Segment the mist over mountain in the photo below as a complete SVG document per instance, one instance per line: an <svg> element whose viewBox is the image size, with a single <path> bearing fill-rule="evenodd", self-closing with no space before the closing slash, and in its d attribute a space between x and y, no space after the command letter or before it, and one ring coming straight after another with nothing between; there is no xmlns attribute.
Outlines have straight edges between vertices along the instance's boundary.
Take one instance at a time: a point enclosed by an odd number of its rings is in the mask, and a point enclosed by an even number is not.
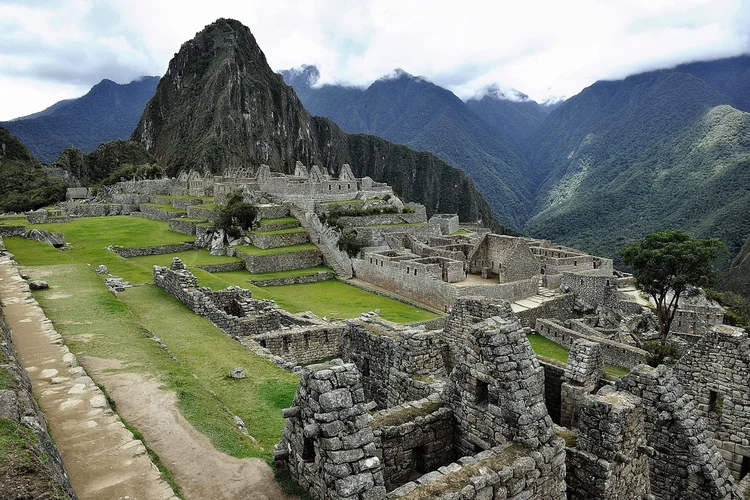
<svg viewBox="0 0 750 500"><path fill-rule="evenodd" d="M219 174L229 168L267 164L277 171L292 173L297 160L309 165L318 164L335 176L343 163L350 163L356 175L368 175L381 182L386 182L407 199L425 204L429 212L454 212L467 221L480 220L496 229L501 230L487 203L464 172L427 153L420 153L373 136L349 135L328 119L311 117L292 88L286 85L281 76L272 71L249 29L236 20L221 19L208 26L180 48L148 104L132 137L152 153L170 175L191 168Z"/></svg>
<svg viewBox="0 0 750 500"><path fill-rule="evenodd" d="M531 234L549 238L610 256L629 242L650 232L671 228L686 230L700 237L719 237L729 246L731 256L735 255L750 232L750 123L747 80L750 57L744 56L725 60L689 64L670 69L638 74L619 81L598 81L554 110L527 142L523 152L540 183L536 194L535 215L524 228Z"/></svg>
<svg viewBox="0 0 750 500"><path fill-rule="evenodd" d="M494 214L502 223L520 227L532 214L528 211L532 204L530 171L516 145L502 131L492 128L453 93L422 78L413 76L400 69L374 82L366 89L341 85L316 85L320 74L315 66L303 66L299 68L280 72L295 91L311 114L329 117L346 132L373 134L418 150L431 152L448 163L457 166L468 173L491 206ZM527 103L513 103L523 106Z"/></svg>
<svg viewBox="0 0 750 500"><path fill-rule="evenodd" d="M63 100L39 112L10 121L0 123L26 145L33 155L43 162L52 162L68 147L76 147L85 152L93 151L101 142L128 138L137 124L147 102L153 95L160 77L146 76L126 84L118 84L106 78L97 84L86 94L80 98Z"/></svg>

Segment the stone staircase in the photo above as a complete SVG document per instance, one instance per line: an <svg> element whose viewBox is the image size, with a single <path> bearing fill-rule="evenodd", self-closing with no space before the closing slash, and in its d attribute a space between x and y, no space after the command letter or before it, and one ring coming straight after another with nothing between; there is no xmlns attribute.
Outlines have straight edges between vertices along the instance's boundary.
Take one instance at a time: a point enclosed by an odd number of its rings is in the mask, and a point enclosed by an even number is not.
<svg viewBox="0 0 750 500"><path fill-rule="evenodd" d="M325 264L334 270L338 276L345 278L352 278L353 274L351 260L347 254L338 249L335 241L333 241L332 235L325 232L325 228L320 222L316 215L312 215L309 219L303 210L291 204L287 204L290 213L299 220L301 225L306 229L311 238L318 246L323 256Z"/></svg>
<svg viewBox="0 0 750 500"><path fill-rule="evenodd" d="M512 310L517 313L523 311L534 309L551 300L557 297L557 293L552 289L542 286L542 280L540 276L537 294L533 296L513 302L511 305Z"/></svg>

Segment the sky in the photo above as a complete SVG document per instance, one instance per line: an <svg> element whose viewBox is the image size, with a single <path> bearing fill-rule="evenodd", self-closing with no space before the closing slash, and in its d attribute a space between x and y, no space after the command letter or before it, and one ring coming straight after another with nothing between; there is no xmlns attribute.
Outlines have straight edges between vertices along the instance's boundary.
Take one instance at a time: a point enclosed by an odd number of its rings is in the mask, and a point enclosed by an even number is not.
<svg viewBox="0 0 750 500"><path fill-rule="evenodd" d="M81 96L104 77L122 84L144 75L162 75L181 44L219 17L235 18L250 28L275 71L312 63L320 67L321 83L341 83L364 86L398 68L447 88L463 99L480 95L491 85L518 90L538 101L562 96L570 97L600 79L618 79L647 70L670 67L685 62L716 59L750 53L750 0L496 0L492 1L420 0L261 0L193 2L189 0L0 0L0 121L37 112L62 99Z"/></svg>

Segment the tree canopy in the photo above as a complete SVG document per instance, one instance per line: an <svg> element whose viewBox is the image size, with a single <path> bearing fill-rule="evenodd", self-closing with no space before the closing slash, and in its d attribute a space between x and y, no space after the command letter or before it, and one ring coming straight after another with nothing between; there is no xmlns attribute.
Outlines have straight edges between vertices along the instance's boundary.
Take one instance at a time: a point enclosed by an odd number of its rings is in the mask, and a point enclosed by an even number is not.
<svg viewBox="0 0 750 500"><path fill-rule="evenodd" d="M705 287L712 283L718 274L712 265L719 255L727 249L719 239L696 239L681 231L675 229L647 235L644 239L634 242L620 252L625 264L631 266L639 288L653 298L657 307L657 315L662 343L666 341L681 296L691 287Z"/></svg>

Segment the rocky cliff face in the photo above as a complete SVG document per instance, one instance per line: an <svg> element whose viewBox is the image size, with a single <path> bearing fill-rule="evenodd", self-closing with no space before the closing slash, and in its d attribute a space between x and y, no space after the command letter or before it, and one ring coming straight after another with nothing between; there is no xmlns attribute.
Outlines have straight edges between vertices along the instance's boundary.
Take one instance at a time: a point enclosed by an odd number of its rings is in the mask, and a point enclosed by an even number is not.
<svg viewBox="0 0 750 500"><path fill-rule="evenodd" d="M183 45L171 62L153 97L149 102L133 135L134 139L142 143L172 175L183 169L197 168L219 173L228 168L254 165L265 163L278 171L292 172L296 159L307 164L320 163L310 115L305 111L296 95L268 65L264 55L249 29L235 20L219 19Z"/></svg>
<svg viewBox="0 0 750 500"><path fill-rule="evenodd" d="M390 183L403 198L425 204L429 213L444 212L458 213L463 221L472 222L479 219L497 231L501 230L487 203L464 172L447 164L431 154L418 152L372 136L346 134L329 120L312 117L304 108L294 91L268 65L264 55L248 28L235 20L219 19L185 43L170 63L166 75L162 78L133 135L155 157L170 176L183 170L198 169L220 173L230 168L254 166L264 163L276 171L292 173L297 160L309 165L318 164L335 176L343 163L350 163L358 176L368 175L377 181Z"/></svg>

